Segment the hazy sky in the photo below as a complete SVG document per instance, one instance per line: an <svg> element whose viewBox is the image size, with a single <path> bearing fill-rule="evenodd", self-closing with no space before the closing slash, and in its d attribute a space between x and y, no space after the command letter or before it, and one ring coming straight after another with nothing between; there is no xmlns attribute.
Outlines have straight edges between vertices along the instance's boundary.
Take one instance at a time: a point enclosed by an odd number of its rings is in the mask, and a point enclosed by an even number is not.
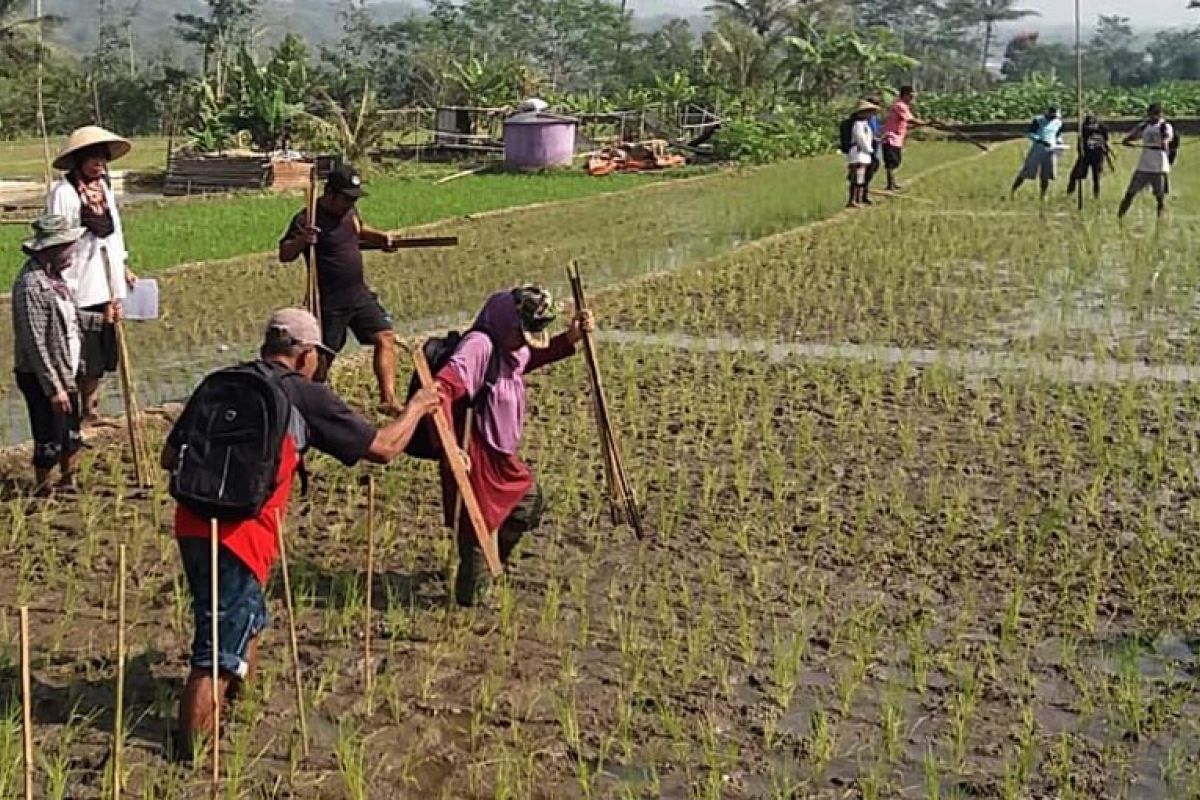
<svg viewBox="0 0 1200 800"><path fill-rule="evenodd" d="M1183 24L1200 24L1200 10L1187 11L1187 0L1082 0L1082 11L1085 30L1093 25L1098 14L1119 14L1130 18L1135 27L1167 27ZM1074 22L1074 4L1072 0L1026 0L1018 5L1038 10L1042 15L1039 21L1054 24Z"/></svg>

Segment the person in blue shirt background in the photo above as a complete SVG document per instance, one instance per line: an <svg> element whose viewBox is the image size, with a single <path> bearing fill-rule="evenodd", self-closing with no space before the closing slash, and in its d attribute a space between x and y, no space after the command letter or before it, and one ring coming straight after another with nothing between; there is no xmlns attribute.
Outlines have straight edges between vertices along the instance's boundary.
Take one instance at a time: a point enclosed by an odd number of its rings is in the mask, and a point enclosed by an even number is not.
<svg viewBox="0 0 1200 800"><path fill-rule="evenodd" d="M879 117L879 112L874 112L867 119L872 137L872 160L866 171L865 184L863 191L863 201L869 205L869 189L872 181L881 166L882 142L882 124ZM880 99L876 96L866 96L866 100L875 106L882 107Z"/></svg>
<svg viewBox="0 0 1200 800"><path fill-rule="evenodd" d="M1023 165L1011 187L1010 196L1015 196L1016 192L1025 181L1039 178L1042 200L1046 198L1050 182L1057 177L1058 158L1063 149L1062 136L1063 122L1058 106L1050 106L1045 113L1034 118L1027 129L1026 136L1031 142L1030 149Z"/></svg>

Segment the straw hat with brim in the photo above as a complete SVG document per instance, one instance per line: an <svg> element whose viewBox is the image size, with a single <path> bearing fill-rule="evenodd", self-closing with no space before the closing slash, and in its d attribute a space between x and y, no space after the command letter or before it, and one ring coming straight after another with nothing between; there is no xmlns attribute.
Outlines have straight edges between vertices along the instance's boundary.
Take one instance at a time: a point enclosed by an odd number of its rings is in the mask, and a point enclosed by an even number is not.
<svg viewBox="0 0 1200 800"><path fill-rule="evenodd" d="M53 162L53 168L66 172L75 166L75 154L82 150L97 145L108 145L109 161L117 160L130 152L132 146L129 141L108 130L98 126L84 126L75 130L70 134L66 143Z"/></svg>
<svg viewBox="0 0 1200 800"><path fill-rule="evenodd" d="M856 114L868 111L874 112L880 110L879 106L867 100L863 99L858 102L852 113Z"/></svg>
<svg viewBox="0 0 1200 800"><path fill-rule="evenodd" d="M31 224L35 235L22 243L22 248L26 253L31 254L52 248L73 244L82 236L86 229L82 227L73 227L65 216L52 214L42 214Z"/></svg>
<svg viewBox="0 0 1200 800"><path fill-rule="evenodd" d="M550 338L548 328L556 316L553 305L553 299L549 292L542 288L534 285L525 285L514 289L512 293L517 306L522 332L526 343L533 349L545 349L549 346Z"/></svg>

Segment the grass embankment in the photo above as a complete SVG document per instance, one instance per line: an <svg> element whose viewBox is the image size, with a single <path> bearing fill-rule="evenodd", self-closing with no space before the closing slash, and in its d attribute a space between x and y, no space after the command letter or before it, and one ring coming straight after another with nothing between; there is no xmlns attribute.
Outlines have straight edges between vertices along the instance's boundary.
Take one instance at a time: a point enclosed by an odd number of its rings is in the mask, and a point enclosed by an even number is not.
<svg viewBox="0 0 1200 800"><path fill-rule="evenodd" d="M174 265L227 258L272 250L293 215L304 207L301 195L256 193L247 195L200 198L135 204L123 210L126 232L134 270L148 276ZM515 206L575 199L632 188L671 177L666 173L591 178L579 171L525 175L499 174L478 175L439 185L426 174L419 177L391 177L384 175L367 181L369 196L360 201L364 219L378 228L398 229L454 217ZM25 226L0 225L0 253L7 254L0 265L0 286L8 286L20 265L19 242L28 234Z"/></svg>
<svg viewBox="0 0 1200 800"><path fill-rule="evenodd" d="M41 139L0 140L0 179L15 179L42 180L44 172L44 149ZM128 156L113 164L114 169L133 171L163 171L165 167L167 142L166 137L132 137L133 148ZM66 136L53 136L50 141L50 156L52 160L66 140Z"/></svg>

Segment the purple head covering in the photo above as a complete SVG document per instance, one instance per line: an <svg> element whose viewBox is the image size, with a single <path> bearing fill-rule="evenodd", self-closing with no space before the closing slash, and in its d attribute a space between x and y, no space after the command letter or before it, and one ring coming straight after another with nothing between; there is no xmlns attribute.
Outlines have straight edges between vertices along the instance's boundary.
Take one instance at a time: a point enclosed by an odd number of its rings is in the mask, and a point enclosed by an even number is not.
<svg viewBox="0 0 1200 800"><path fill-rule="evenodd" d="M476 426L490 448L505 454L516 455L524 426L526 407L526 391L523 376L531 355L527 345L516 350L504 353L501 359L499 373L485 405L477 413ZM456 369L470 396L474 396L485 384L487 368L492 352L492 339L503 343L514 330L520 329L520 319L515 299L510 291L502 291L489 297L475 322L472 332L468 333L448 363Z"/></svg>

